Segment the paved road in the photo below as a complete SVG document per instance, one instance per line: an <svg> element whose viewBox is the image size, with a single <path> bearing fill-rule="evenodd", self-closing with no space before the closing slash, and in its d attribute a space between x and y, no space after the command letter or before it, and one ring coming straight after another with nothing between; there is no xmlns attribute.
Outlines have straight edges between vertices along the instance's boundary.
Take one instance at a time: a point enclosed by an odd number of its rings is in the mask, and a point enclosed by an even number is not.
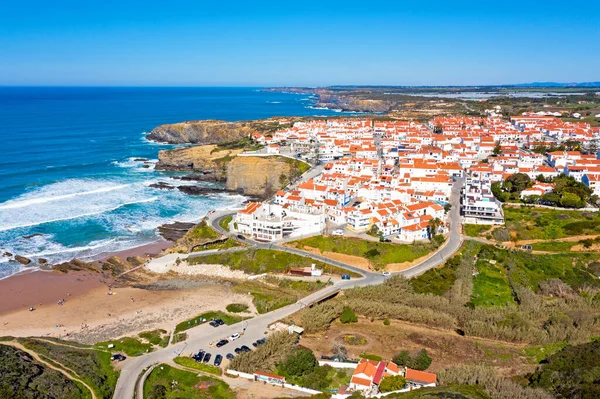
<svg viewBox="0 0 600 399"><path fill-rule="evenodd" d="M130 399L134 397L136 382L143 385L143 378L138 381L140 374L149 367L155 364L167 362L181 354L188 355L201 349L207 350L213 355L211 361L218 354L224 355L233 351L234 348L243 345L251 346L252 342L265 336L268 326L273 323L301 310L307 304L328 296L336 290L368 285L379 284L386 280L380 274L364 271L336 261L295 249L270 244L260 243L247 239L242 241L261 248L269 248L298 254L359 272L366 277L349 280L342 280L304 298L293 304L266 314L261 315L234 325L214 328L206 324L187 330L188 336L187 340L139 357L128 359L124 365L115 389L114 399ZM407 270L398 273L409 277L413 277L441 264L451 256L460 247L462 240L459 207L460 191L465 179L460 179L453 186L451 199L452 207L450 215L450 236L446 243L431 257ZM213 228L221 233L237 239L235 235L224 230L218 225L218 220L232 212L214 212L209 219ZM236 332L245 332L240 339L221 348L212 347L209 345Z"/></svg>

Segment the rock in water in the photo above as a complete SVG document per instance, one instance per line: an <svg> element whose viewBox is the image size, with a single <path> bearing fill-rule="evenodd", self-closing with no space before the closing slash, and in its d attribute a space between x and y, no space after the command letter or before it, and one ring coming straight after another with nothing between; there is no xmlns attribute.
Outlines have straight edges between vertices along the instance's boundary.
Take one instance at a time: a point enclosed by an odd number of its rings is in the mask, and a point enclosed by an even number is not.
<svg viewBox="0 0 600 399"><path fill-rule="evenodd" d="M24 265L27 265L31 263L32 261L29 259L25 257L18 255L16 255L15 258L16 261Z"/></svg>

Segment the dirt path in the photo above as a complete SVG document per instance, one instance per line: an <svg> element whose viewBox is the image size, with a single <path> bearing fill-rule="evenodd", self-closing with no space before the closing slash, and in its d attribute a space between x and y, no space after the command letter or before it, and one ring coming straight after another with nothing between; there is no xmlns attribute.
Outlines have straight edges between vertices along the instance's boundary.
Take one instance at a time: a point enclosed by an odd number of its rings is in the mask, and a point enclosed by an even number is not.
<svg viewBox="0 0 600 399"><path fill-rule="evenodd" d="M92 399L97 399L94 390L85 382L79 378L74 377L78 375L71 369L54 360L53 361L61 367L58 367L42 359L40 355L33 351L24 347L23 345L15 341L2 342L7 345L12 346L22 351L27 353L44 366L61 373L69 379L78 382L87 388L91 394Z"/></svg>

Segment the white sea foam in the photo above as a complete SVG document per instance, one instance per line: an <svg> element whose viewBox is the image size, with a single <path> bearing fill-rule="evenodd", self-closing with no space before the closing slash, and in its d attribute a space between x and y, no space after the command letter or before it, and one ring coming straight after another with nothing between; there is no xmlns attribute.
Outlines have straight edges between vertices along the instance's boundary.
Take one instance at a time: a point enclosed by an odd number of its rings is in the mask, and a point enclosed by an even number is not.
<svg viewBox="0 0 600 399"><path fill-rule="evenodd" d="M122 184L115 182L92 179L70 179L49 185L21 196L13 200L0 204L0 232L17 228L34 226L46 223L68 220L90 216L112 211L130 205L155 201L159 198L149 194L145 186L138 184Z"/></svg>

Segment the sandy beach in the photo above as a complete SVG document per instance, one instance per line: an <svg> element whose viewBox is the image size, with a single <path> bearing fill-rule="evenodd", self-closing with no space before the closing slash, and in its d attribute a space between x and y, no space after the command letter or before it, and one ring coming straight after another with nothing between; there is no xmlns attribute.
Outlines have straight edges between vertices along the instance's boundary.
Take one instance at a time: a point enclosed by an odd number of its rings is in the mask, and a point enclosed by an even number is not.
<svg viewBox="0 0 600 399"><path fill-rule="evenodd" d="M76 271L65 273L54 271L35 271L16 275L0 281L0 336L51 336L91 344L104 340L116 338L158 328L170 331L178 322L210 310L224 310L228 303L239 302L248 304L254 310L250 296L232 293L228 284L202 277L153 276L145 272L144 288L135 288L116 281L109 275L91 271ZM115 254L123 258L130 256L143 256L157 254L170 242L161 242ZM30 311L30 306L36 310Z"/></svg>

